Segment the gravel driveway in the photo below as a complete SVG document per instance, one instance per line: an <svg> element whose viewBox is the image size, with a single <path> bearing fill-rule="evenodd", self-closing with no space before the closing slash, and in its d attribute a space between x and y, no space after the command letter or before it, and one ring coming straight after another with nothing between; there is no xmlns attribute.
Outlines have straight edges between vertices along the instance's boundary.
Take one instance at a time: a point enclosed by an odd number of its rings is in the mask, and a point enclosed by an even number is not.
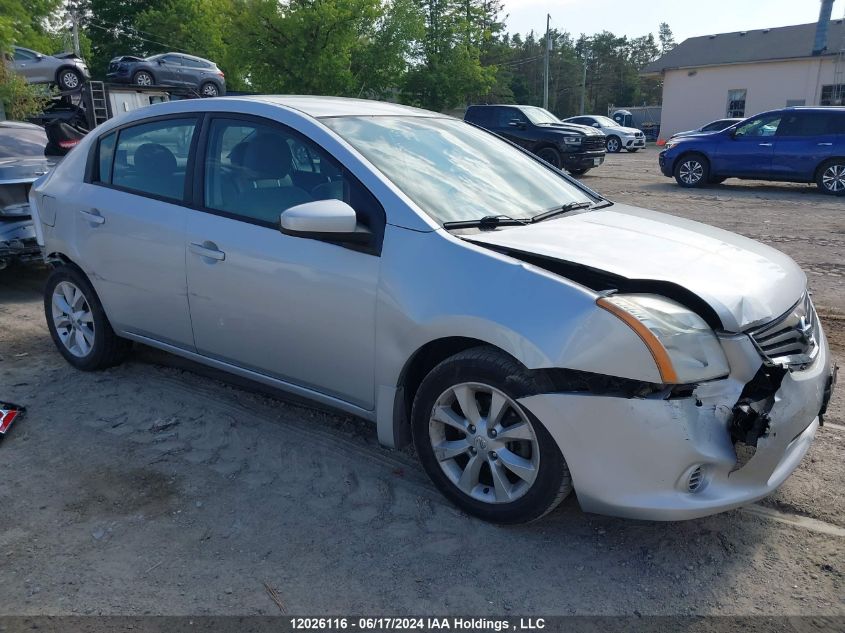
<svg viewBox="0 0 845 633"><path fill-rule="evenodd" d="M0 446L0 614L449 614L798 614L845 615L845 486L843 389L836 395L826 425L796 474L774 495L751 508L683 523L648 523L583 514L573 496L540 523L521 527L495 527L460 514L435 491L411 455L379 448L373 425L286 401L261 389L147 348L138 348L126 365L93 375L72 370L54 349L44 323L40 293L45 271L0 270L0 398L27 405L29 414ZM806 269L836 358L845 359L845 200L822 196L807 186L747 184L734 180L705 190L683 190L658 173L654 148L637 154L610 155L606 164L583 178L585 183L613 199L673 213L736 231L786 251Z"/></svg>

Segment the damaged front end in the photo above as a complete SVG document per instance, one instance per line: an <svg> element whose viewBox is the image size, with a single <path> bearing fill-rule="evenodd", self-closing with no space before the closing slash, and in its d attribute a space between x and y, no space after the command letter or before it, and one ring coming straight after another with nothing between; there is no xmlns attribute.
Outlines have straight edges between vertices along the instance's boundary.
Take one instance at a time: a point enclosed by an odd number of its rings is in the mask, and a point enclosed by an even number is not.
<svg viewBox="0 0 845 633"><path fill-rule="evenodd" d="M775 363L763 356L749 334L721 335L719 340L731 367L730 376L693 385L651 385L611 379L569 390L526 397L519 401L544 423L564 453L580 503L585 511L651 520L679 520L708 515L750 503L771 493L792 473L808 450L819 424L819 416L830 396L831 372L827 343L820 326L813 329L817 350L811 364L793 367ZM617 386L606 390L592 388L595 384Z"/></svg>
<svg viewBox="0 0 845 633"><path fill-rule="evenodd" d="M27 197L31 183L5 183L0 180L0 270L14 262L27 263L40 260L41 252L36 240L35 228L30 215L30 210Z"/></svg>

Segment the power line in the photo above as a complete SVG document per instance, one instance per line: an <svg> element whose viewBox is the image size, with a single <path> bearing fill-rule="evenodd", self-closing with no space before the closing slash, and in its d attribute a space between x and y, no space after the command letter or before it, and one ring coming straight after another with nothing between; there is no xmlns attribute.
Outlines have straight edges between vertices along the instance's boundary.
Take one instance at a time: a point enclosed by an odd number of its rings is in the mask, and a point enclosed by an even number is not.
<svg viewBox="0 0 845 633"><path fill-rule="evenodd" d="M129 29L115 25L115 26L110 27L99 24L89 19L88 25L101 30L108 32L115 30L127 34L131 35L141 41L158 45L168 49L174 52L189 54L187 51L180 48L174 47L166 43L142 37L136 33L134 33Z"/></svg>

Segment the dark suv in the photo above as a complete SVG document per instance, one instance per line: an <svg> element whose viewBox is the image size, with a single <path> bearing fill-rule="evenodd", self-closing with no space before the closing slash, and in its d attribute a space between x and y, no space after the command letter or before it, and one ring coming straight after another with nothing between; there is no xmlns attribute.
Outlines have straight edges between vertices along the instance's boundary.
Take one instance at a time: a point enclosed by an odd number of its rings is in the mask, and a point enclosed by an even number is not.
<svg viewBox="0 0 845 633"><path fill-rule="evenodd" d="M731 177L772 181L816 183L823 192L834 195L845 195L845 108L841 107L785 108L763 113L736 124L721 132L696 134L669 140L659 156L660 169L666 177L674 177L682 187L698 187L713 183L720 183Z"/></svg>
<svg viewBox="0 0 845 633"><path fill-rule="evenodd" d="M604 134L592 127L563 122L545 109L533 106L513 105L472 105L465 112L465 120L497 134L532 152L555 167L563 168L575 175L581 175L603 163L606 154Z"/></svg>

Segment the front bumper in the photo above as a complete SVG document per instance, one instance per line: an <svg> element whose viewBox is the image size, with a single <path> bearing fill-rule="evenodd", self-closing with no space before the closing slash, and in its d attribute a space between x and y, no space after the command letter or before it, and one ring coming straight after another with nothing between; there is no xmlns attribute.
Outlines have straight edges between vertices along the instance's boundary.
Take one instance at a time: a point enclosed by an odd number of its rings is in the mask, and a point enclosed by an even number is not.
<svg viewBox="0 0 845 633"><path fill-rule="evenodd" d="M602 151L588 151L584 152L566 153L562 154L563 167L568 170L578 170L589 169L600 166L605 161L606 152Z"/></svg>
<svg viewBox="0 0 845 633"><path fill-rule="evenodd" d="M810 446L819 425L819 412L824 408L831 370L827 341L821 333L821 350L814 364L804 370L786 373L774 397L774 403L769 412L769 431L757 440L756 450L732 442L729 429L733 408L749 375L747 371L742 381L732 377L700 385L691 397L674 399L614 397L576 393L539 394L519 400L542 422L556 440L568 464L580 504L585 511L639 519L660 520L683 520L709 515L751 503L775 491L797 467ZM748 336L732 338L733 354L746 360L759 359ZM691 492L691 475L700 467L701 483ZM742 456L754 451L746 462Z"/></svg>
<svg viewBox="0 0 845 633"><path fill-rule="evenodd" d="M0 269L4 268L13 261L24 263L36 261L41 259L41 251L36 239L34 224L31 218L11 220L7 219L0 220Z"/></svg>
<svg viewBox="0 0 845 633"><path fill-rule="evenodd" d="M669 177L673 177L673 169L674 163L667 155L668 150L662 150L658 156L658 160L661 172L664 176Z"/></svg>
<svg viewBox="0 0 845 633"><path fill-rule="evenodd" d="M624 137L622 140L623 147L627 149L644 149L646 145L645 137Z"/></svg>

